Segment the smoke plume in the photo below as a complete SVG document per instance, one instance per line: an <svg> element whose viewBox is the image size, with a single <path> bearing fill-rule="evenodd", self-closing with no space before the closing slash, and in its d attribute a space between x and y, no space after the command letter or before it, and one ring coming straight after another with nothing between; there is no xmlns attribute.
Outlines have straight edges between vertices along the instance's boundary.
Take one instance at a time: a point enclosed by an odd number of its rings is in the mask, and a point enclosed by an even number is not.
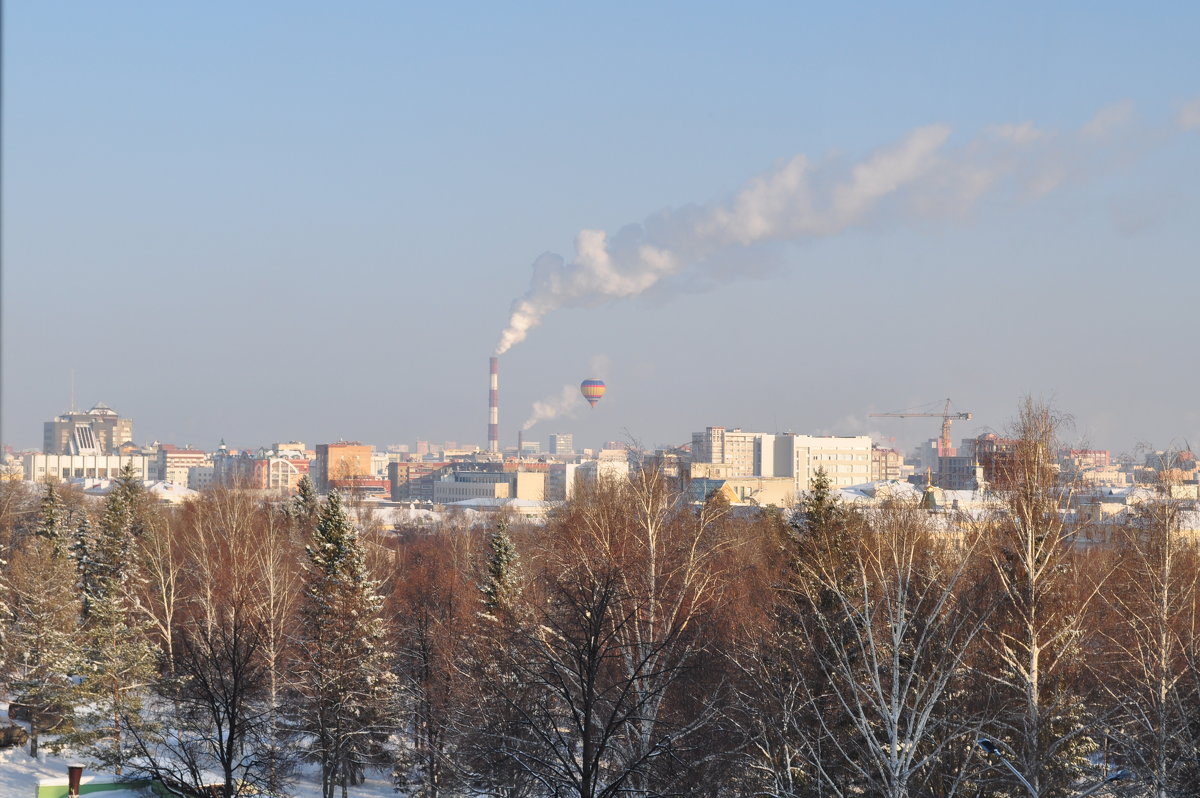
<svg viewBox="0 0 1200 798"><path fill-rule="evenodd" d="M1126 103L1104 109L1076 132L1061 135L1037 129L1031 122L990 127L963 145L949 147L950 129L939 124L916 128L897 142L851 164L834 157L815 163L802 154L753 179L726 202L664 210L611 236L602 230L583 229L576 236L573 260L550 252L537 258L528 290L513 302L510 317L495 350L499 356L521 341L550 313L563 307L587 307L640 295L670 277L698 278L718 269L725 280L749 271L754 246L832 236L864 223L961 216L986 195L1005 187L1020 197L1039 197L1088 170L1096 150L1111 145L1109 133L1128 120L1132 110ZM1194 108L1186 106L1180 114L1182 126L1193 124Z"/></svg>
<svg viewBox="0 0 1200 798"><path fill-rule="evenodd" d="M584 402L580 395L578 386L569 384L563 386L559 393L534 402L531 411L531 415L521 426L521 431L527 431L539 422L553 419L574 417L582 407Z"/></svg>

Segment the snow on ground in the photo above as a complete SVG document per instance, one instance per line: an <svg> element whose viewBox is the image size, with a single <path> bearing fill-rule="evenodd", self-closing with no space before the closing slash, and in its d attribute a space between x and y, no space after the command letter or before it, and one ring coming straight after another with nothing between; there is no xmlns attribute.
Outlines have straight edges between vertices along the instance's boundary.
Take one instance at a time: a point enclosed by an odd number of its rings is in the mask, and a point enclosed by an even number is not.
<svg viewBox="0 0 1200 798"><path fill-rule="evenodd" d="M77 763L77 759L42 753L36 760L28 755L26 745L20 748L0 750L0 795L4 798L34 798L39 779L46 778L58 779L65 783L68 763ZM372 772L364 784L350 787L347 794L352 798L399 798L385 771ZM316 773L305 773L295 781L289 793L292 798L321 798L319 778ZM126 789L95 794L97 798L145 798L150 792ZM95 781L117 781L114 775L84 768L85 784L89 776Z"/></svg>
<svg viewBox="0 0 1200 798"><path fill-rule="evenodd" d="M39 781L45 778L58 779L65 785L69 764L78 764L85 761L68 751L60 755L50 753L46 745L50 740L50 735L42 735L41 752L36 759L28 755L28 743L16 748L0 749L0 798L34 798ZM389 772L384 769L370 772L364 784L348 787L348 798L400 798L391 783ZM288 792L288 798L321 798L319 771L309 765L302 768ZM97 792L96 798L144 798L152 794L147 790L126 790ZM115 774L94 769L85 765L83 774L84 782L117 782ZM0 699L0 725L10 723L7 712L7 700ZM17 723L27 729L28 723Z"/></svg>
<svg viewBox="0 0 1200 798"><path fill-rule="evenodd" d="M388 773L382 771L370 772L364 784L348 787L348 795L352 798L400 798L391 783ZM305 774L294 782L289 794L293 798L321 798L319 774L315 772L310 774ZM337 795L341 794L339 789Z"/></svg>
<svg viewBox="0 0 1200 798"><path fill-rule="evenodd" d="M42 752L37 759L29 757L27 745L19 748L0 750L0 796L7 798L34 798L39 780L43 778L58 779L65 783L68 765L77 761ZM144 798L146 792L133 790L99 792L103 798ZM116 781L116 776L84 768L85 783L89 776L95 781Z"/></svg>

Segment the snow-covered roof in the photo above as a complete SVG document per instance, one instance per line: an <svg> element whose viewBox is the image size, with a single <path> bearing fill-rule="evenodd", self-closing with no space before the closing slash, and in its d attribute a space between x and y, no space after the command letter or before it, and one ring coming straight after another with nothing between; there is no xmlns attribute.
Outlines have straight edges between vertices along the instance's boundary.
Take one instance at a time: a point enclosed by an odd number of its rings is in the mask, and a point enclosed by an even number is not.
<svg viewBox="0 0 1200 798"><path fill-rule="evenodd" d="M145 490L159 500L174 503L183 501L197 496L199 492L169 481L156 481L145 484Z"/></svg>

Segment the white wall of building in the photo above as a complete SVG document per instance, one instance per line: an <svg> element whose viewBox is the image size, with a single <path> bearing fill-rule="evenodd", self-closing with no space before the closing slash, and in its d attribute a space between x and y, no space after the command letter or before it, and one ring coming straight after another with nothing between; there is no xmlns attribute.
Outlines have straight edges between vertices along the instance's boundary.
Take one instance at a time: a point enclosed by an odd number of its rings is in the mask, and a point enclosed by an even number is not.
<svg viewBox="0 0 1200 798"><path fill-rule="evenodd" d="M143 481L149 479L149 468L150 458L142 455L121 456L117 455L81 455L31 454L24 457L25 480L43 482L48 478L63 480L92 478L97 479L114 479L118 477L123 466L131 463L136 478Z"/></svg>

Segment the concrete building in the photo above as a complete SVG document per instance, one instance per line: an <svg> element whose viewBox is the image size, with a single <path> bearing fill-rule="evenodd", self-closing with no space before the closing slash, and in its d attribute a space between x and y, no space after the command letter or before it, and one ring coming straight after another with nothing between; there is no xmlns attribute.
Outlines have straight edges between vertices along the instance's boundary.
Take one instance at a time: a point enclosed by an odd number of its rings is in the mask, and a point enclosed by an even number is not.
<svg viewBox="0 0 1200 798"><path fill-rule="evenodd" d="M433 501L437 504L445 504L473 499L518 499L530 501L544 501L546 493L546 473L542 471L478 470L454 469L447 472L433 482Z"/></svg>
<svg viewBox="0 0 1200 798"><path fill-rule="evenodd" d="M133 441L133 423L131 419L122 418L102 401L86 412L69 411L44 424L43 453L58 455L116 455L121 445Z"/></svg>
<svg viewBox="0 0 1200 798"><path fill-rule="evenodd" d="M157 465L156 475L158 479L173 483L177 485L189 487L189 472L192 467L211 466L212 462L208 453L201 450L186 447L182 448L169 444L160 444L156 455Z"/></svg>
<svg viewBox="0 0 1200 798"><path fill-rule="evenodd" d="M312 454L299 442L275 443L271 449L261 448L255 452L229 450L223 440L218 450L212 457L213 472L208 483L244 489L271 491L277 493L290 494L295 492L301 479L310 473L312 465ZM196 482L202 485L206 475L201 470L196 472Z"/></svg>
<svg viewBox="0 0 1200 798"><path fill-rule="evenodd" d="M869 436L820 436L745 432L739 428L710 427L700 433L693 433L691 475L693 479L726 479L743 476L790 477L797 491L807 490L817 470L823 468L835 488L870 482L872 475L872 444Z"/></svg>
<svg viewBox="0 0 1200 798"><path fill-rule="evenodd" d="M599 451L596 459L581 463L576 470L576 478L591 483L606 480L628 480L631 471L628 452L622 448L606 449Z"/></svg>
<svg viewBox="0 0 1200 798"><path fill-rule="evenodd" d="M778 507L789 506L794 502L795 488L793 480L787 477L774 477L742 476L725 479L710 479L704 478L691 480L688 486L689 498L695 501L703 501L715 493L719 495L732 504L749 504L762 507L773 505Z"/></svg>
<svg viewBox="0 0 1200 798"><path fill-rule="evenodd" d="M577 463L550 463L547 470L546 495L546 501L565 501L573 498L576 481Z"/></svg>
<svg viewBox="0 0 1200 798"><path fill-rule="evenodd" d="M28 454L23 459L23 467L26 481L43 482L48 479L70 480L75 479L114 479L119 476L122 468L127 464L132 465L135 477L139 480L146 481L150 470L150 458L143 455L131 455L127 456L92 454L81 455L57 454Z"/></svg>
<svg viewBox="0 0 1200 798"><path fill-rule="evenodd" d="M339 443L317 444L316 449L316 456L312 469L314 481L319 492L327 492L333 479L343 484L356 480L373 480L372 447L356 442L337 442Z"/></svg>
<svg viewBox="0 0 1200 798"><path fill-rule="evenodd" d="M873 446L871 453L871 482L892 481L903 481L914 472L913 467L905 464L903 455L898 450Z"/></svg>
<svg viewBox="0 0 1200 798"><path fill-rule="evenodd" d="M186 486L190 489L196 491L204 491L212 488L214 481L214 468L210 461L209 465L194 466L188 470L187 481Z"/></svg>
<svg viewBox="0 0 1200 798"><path fill-rule="evenodd" d="M549 436L549 453L552 455L565 455L574 453L573 435L570 433L554 433Z"/></svg>
<svg viewBox="0 0 1200 798"><path fill-rule="evenodd" d="M433 501L433 484L444 470L453 466L450 462L409 461L407 462L393 462L388 464L388 478L392 501Z"/></svg>
<svg viewBox="0 0 1200 798"><path fill-rule="evenodd" d="M730 475L748 475L761 474L761 441L768 434L745 432L739 428L728 429L719 426L706 428L705 432L693 433L692 438L693 462L723 464L733 467Z"/></svg>

